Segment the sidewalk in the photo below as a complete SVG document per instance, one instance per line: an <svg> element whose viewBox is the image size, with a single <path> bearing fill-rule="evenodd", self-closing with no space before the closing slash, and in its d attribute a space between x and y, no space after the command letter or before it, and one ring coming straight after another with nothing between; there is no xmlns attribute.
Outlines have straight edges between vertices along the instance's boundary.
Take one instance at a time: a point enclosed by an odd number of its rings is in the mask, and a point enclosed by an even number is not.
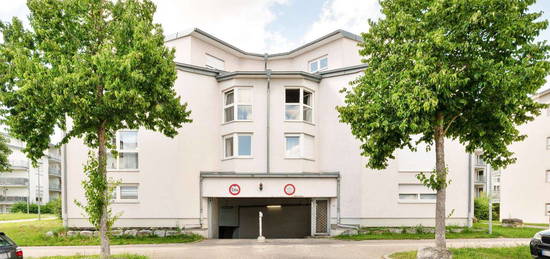
<svg viewBox="0 0 550 259"><path fill-rule="evenodd" d="M31 219L24 219L14 220L10 220L0 221L0 224L9 223L27 222L32 221L37 221L38 219L39 218L35 218ZM54 220L57 218L55 217L49 217L45 218L41 218L41 220Z"/></svg>
<svg viewBox="0 0 550 259"><path fill-rule="evenodd" d="M123 245L111 246L112 254L130 253L146 255L153 259L160 258L258 258L348 258L381 259L384 255L396 252L415 250L421 247L434 245L434 240L378 240L356 241L345 241L330 239L275 239L269 240L265 243L260 243L252 239L229 240L213 239L195 243L179 244L137 245ZM66 246L62 247L22 247L25 256L43 256L66 255L91 255L99 253L99 246ZM452 239L448 240L448 247L498 247L528 245L530 239L504 239Z"/></svg>

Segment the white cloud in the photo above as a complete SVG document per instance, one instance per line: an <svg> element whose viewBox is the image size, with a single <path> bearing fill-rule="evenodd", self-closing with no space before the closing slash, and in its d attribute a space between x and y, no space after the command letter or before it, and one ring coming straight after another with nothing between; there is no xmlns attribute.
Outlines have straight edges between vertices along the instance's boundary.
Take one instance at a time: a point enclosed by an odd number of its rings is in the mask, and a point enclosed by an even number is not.
<svg viewBox="0 0 550 259"><path fill-rule="evenodd" d="M376 19L381 17L380 6L377 0L363 0L359 1L355 0L328 0L323 6L319 19L312 24L309 30L305 34L302 40L304 42L311 41L337 29L342 29L357 34L368 31L369 27L368 23L368 19Z"/></svg>
<svg viewBox="0 0 550 259"><path fill-rule="evenodd" d="M253 52L259 52L272 51L288 45L288 40L281 35L271 32L267 30L267 25L276 19L276 14L269 9L273 4L284 4L288 0L227 0L223 1L211 0L185 0L181 1L161 0L153 0L157 5L157 12L155 15L155 20L163 25L165 33L169 34L184 30L193 27L199 28L217 37L246 51Z"/></svg>

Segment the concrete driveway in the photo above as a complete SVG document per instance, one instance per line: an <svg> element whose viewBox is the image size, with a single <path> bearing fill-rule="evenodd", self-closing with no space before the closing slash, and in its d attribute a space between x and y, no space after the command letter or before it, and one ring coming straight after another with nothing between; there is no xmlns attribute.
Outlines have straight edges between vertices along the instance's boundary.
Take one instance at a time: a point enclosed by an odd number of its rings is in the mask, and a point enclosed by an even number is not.
<svg viewBox="0 0 550 259"><path fill-rule="evenodd" d="M401 251L415 250L420 247L434 245L433 240L380 240L358 241L344 241L329 239L277 239L269 240L265 243L259 243L255 240L246 240L242 239L236 240L221 240L213 239L195 243L183 244L139 245L128 245L112 246L112 254L129 253L147 255L153 258L229 258L233 259L250 258L351 258L379 259L386 254ZM96 254L100 251L98 246L67 246L63 247L23 247L24 256L33 256L76 255L74 254L89 255ZM528 245L530 239L454 239L448 241L448 247L487 247Z"/></svg>

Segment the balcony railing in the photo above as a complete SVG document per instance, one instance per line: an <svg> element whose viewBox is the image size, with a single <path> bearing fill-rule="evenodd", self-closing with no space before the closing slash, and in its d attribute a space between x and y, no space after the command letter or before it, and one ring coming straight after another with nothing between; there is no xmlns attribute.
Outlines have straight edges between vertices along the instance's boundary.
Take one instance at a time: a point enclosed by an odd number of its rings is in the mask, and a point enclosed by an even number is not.
<svg viewBox="0 0 550 259"><path fill-rule="evenodd" d="M22 186L24 187L28 185L29 180L26 178L13 178L9 177L11 178L0 178L0 186Z"/></svg>
<svg viewBox="0 0 550 259"><path fill-rule="evenodd" d="M53 167L55 168L50 168L48 169L49 175L60 176L61 176L61 170L58 168Z"/></svg>
<svg viewBox="0 0 550 259"><path fill-rule="evenodd" d="M484 177L475 177L475 183L486 183L486 178Z"/></svg>
<svg viewBox="0 0 550 259"><path fill-rule="evenodd" d="M10 159L9 161L11 168L15 170L20 169L27 169L29 168L29 164L27 160L12 160Z"/></svg>
<svg viewBox="0 0 550 259"><path fill-rule="evenodd" d="M49 190L52 191L61 191L61 185L57 183L50 183L49 186Z"/></svg>
<svg viewBox="0 0 550 259"><path fill-rule="evenodd" d="M3 203L8 203L23 202L27 202L27 197L21 196L0 196L0 202Z"/></svg>
<svg viewBox="0 0 550 259"><path fill-rule="evenodd" d="M50 160L57 161L57 162L61 161L61 156L57 154L50 154L52 153L48 154L48 159Z"/></svg>
<svg viewBox="0 0 550 259"><path fill-rule="evenodd" d="M479 157L476 157L475 165L478 166L482 167L486 166L486 164L484 160Z"/></svg>

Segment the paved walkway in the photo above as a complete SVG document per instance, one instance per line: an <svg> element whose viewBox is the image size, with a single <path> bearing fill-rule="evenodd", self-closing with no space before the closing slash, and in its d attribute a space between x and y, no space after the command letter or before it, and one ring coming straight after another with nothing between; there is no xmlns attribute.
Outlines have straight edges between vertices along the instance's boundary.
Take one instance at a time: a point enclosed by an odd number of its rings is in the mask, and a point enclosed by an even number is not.
<svg viewBox="0 0 550 259"><path fill-rule="evenodd" d="M26 219L12 220L8 220L0 221L0 224L7 223L12 223L23 222L36 221L39 219L37 218L34 218L30 219ZM41 220L54 220L57 218L55 217L49 217L45 218L41 218Z"/></svg>
<svg viewBox="0 0 550 259"><path fill-rule="evenodd" d="M395 252L414 250L420 247L435 245L433 240L380 240L358 241L345 241L329 239L279 239L269 240L265 243L259 243L255 240L223 240L213 239L195 243L183 244L139 245L132 245L112 246L112 254L133 253L146 255L152 258L200 258L221 258L225 259L258 258L268 258L272 259L279 258L347 258L381 259L383 255ZM85 255L98 254L99 246L66 246L64 247L22 247L25 256L39 256L72 255L78 254ZM448 241L448 247L487 247L510 246L528 245L530 239L453 239Z"/></svg>

